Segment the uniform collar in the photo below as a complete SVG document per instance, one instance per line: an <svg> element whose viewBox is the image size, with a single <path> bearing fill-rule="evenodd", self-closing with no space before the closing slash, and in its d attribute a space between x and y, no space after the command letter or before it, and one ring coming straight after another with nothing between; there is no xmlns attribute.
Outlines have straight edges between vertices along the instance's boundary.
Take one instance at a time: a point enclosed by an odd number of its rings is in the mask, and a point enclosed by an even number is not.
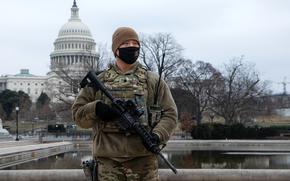
<svg viewBox="0 0 290 181"><path fill-rule="evenodd" d="M116 64L117 63L115 63L111 65L114 70L119 74L125 74L123 75L130 74L131 74L135 72L140 65L140 64L137 60L134 64L134 66L129 70L125 72L122 72Z"/></svg>

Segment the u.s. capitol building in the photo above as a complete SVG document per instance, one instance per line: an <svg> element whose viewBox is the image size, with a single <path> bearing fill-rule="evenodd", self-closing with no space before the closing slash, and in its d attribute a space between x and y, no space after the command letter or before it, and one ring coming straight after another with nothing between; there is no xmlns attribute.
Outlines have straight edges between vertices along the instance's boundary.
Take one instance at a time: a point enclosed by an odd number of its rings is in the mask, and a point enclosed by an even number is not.
<svg viewBox="0 0 290 181"><path fill-rule="evenodd" d="M87 65L96 70L96 63L98 59L98 55L95 50L96 48L96 44L87 25L84 24L79 17L79 8L78 8L75 0L71 9L71 16L67 23L62 26L54 43L54 49L50 55L50 70L46 76L38 76L31 74L28 69L21 69L19 74L13 75L2 75L0 78L0 91L7 89L15 91L22 91L28 94L31 98L34 103L42 92L45 92L51 99L54 103L59 100L60 92L71 92L69 81L74 76L84 76Z"/></svg>

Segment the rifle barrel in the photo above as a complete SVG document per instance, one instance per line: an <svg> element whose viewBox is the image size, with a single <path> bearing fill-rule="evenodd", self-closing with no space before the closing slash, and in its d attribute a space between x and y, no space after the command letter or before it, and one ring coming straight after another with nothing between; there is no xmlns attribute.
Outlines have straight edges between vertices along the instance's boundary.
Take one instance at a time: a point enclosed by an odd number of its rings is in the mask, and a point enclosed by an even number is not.
<svg viewBox="0 0 290 181"><path fill-rule="evenodd" d="M160 156L161 157L163 161L167 164L174 173L177 174L177 170L164 156L160 151L158 154L158 156Z"/></svg>

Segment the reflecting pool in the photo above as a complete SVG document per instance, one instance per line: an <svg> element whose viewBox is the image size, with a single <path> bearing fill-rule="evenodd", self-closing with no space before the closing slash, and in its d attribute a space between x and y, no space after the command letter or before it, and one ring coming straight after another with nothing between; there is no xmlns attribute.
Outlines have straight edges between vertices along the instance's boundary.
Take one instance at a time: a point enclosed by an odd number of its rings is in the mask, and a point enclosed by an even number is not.
<svg viewBox="0 0 290 181"><path fill-rule="evenodd" d="M245 169L290 169L290 152L232 152L202 151L178 151L176 152L163 152L164 156L178 168L205 168L238 169L238 168ZM7 168L5 169L80 169L81 161L86 160L91 158L91 151L74 151L66 153L53 156L46 158L35 160L30 162ZM160 168L167 168L167 166L160 160Z"/></svg>

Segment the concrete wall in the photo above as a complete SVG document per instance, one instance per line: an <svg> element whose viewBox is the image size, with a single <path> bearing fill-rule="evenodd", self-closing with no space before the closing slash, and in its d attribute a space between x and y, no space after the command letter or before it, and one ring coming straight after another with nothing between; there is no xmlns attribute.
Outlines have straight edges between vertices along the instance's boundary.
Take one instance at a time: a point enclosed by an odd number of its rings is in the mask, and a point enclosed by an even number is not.
<svg viewBox="0 0 290 181"><path fill-rule="evenodd" d="M161 181L290 181L290 170L265 170L257 169L259 170L237 169L179 169L177 175L173 174L171 170L165 169L160 169L159 174L160 172ZM85 181L84 174L82 170L0 170L0 180L3 181L40 181Z"/></svg>

